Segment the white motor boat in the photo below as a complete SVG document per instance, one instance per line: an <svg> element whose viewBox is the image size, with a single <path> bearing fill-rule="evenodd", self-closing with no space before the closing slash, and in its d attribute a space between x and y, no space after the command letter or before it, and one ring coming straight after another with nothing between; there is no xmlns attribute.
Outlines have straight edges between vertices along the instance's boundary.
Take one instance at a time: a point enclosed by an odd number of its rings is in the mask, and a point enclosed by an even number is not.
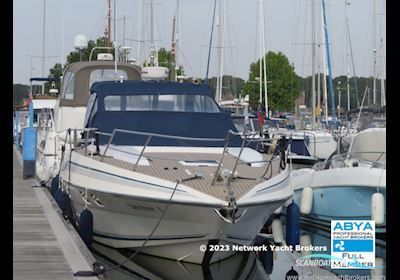
<svg viewBox="0 0 400 280"><path fill-rule="evenodd" d="M276 154L262 154L245 146L248 137L242 138L235 128L229 113L222 110L213 99L208 85L166 82L125 81L121 83L109 82L100 82L93 85L86 112L84 137L74 150L65 152L60 174L60 183L63 191L69 193L73 214L78 221L80 213L86 208L93 214L93 238L98 242L114 248L130 248L148 254L193 263L215 262L234 254L233 250L208 251L202 250L210 245L250 245L272 213L293 195L289 182L289 171L286 165L286 150Z"/></svg>
<svg viewBox="0 0 400 280"><path fill-rule="evenodd" d="M347 153L335 155L325 162L316 164L312 169L301 169L293 171L291 175L291 181L295 194L295 200L299 203L302 214L309 219L320 222L328 226L331 220L350 219L370 219L375 220L377 232L386 232L386 212L385 208L386 194L386 128L379 128L368 128L357 133L353 137Z"/></svg>

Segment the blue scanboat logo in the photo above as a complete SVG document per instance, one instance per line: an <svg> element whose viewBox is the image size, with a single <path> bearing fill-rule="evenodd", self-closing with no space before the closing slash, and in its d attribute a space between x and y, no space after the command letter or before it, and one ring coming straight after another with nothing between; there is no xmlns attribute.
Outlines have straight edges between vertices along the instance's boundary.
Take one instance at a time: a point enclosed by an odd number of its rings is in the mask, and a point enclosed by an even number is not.
<svg viewBox="0 0 400 280"><path fill-rule="evenodd" d="M331 256L336 259L331 261L331 268L336 269L369 269L374 268L375 264L375 222L370 220L333 220L331 223Z"/></svg>

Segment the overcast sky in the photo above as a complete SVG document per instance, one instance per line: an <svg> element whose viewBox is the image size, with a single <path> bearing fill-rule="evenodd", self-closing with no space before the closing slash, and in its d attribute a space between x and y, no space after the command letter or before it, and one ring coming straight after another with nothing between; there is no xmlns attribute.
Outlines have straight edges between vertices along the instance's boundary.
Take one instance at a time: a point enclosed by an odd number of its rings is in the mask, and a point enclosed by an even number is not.
<svg viewBox="0 0 400 280"><path fill-rule="evenodd" d="M57 62L65 62L66 55L73 50L73 39L78 34L82 34L93 40L104 34L106 24L107 0L46 0L46 54L45 73ZM294 65L297 74L304 77L311 75L311 0L264 0L266 22L265 26L266 42L266 50L282 51ZM224 73L248 79L249 65L260 57L259 42L259 18L258 14L259 0L228 0L225 36L225 52ZM13 82L28 84L31 76L41 76L42 66L42 50L43 0L13 0ZM214 0L180 0L179 51L178 63L184 66L186 75L205 78ZM373 0L350 0L351 5L347 7L356 74L358 76L373 76ZM327 21L331 53L333 76L346 75L347 71L345 8L345 0L327 0ZM125 44L132 47L131 56L136 57L138 47L135 41L139 39L139 0L117 0L117 41L122 44L123 19L125 15ZM176 0L156 0L157 31L155 36L156 46L171 49L172 18L176 9ZM386 42L386 1L376 0L376 24L377 72L386 76L385 69L381 57L385 56ZM210 76L216 75L217 71L216 49L213 48L210 67ZM320 35L320 23L317 23L317 42ZM217 37L215 32L212 45L216 47ZM148 28L148 19L145 15L143 20ZM321 0L316 0L319 6Z"/></svg>

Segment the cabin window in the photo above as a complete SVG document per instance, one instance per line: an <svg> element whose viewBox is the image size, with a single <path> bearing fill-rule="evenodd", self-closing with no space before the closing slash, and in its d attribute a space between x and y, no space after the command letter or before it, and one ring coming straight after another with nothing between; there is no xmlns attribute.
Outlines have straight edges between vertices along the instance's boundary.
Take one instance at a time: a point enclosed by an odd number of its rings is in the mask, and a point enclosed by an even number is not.
<svg viewBox="0 0 400 280"><path fill-rule="evenodd" d="M97 97L96 93L94 93L89 96L85 118L84 122L85 126L87 126L89 121L90 116L92 116L96 113L97 109L97 102L96 97Z"/></svg>
<svg viewBox="0 0 400 280"><path fill-rule="evenodd" d="M89 79L89 89L94 82L105 81L111 81L115 80L115 76L114 69L96 69L92 71L91 71ZM119 81L122 77L123 80L127 80L127 75L126 71L119 69L117 71L117 76Z"/></svg>
<svg viewBox="0 0 400 280"><path fill-rule="evenodd" d="M71 72L66 72L66 73L63 78L62 94L62 98L64 99L73 100L74 96L75 82L75 74Z"/></svg>
<svg viewBox="0 0 400 280"><path fill-rule="evenodd" d="M105 110L108 111L164 111L187 112L192 112L215 113L220 111L217 105L211 97L202 95L180 95L169 94L165 95L139 95L117 96L115 95L111 96L107 96L104 98Z"/></svg>
<svg viewBox="0 0 400 280"><path fill-rule="evenodd" d="M106 96L104 99L105 110L108 111L121 111L121 96Z"/></svg>

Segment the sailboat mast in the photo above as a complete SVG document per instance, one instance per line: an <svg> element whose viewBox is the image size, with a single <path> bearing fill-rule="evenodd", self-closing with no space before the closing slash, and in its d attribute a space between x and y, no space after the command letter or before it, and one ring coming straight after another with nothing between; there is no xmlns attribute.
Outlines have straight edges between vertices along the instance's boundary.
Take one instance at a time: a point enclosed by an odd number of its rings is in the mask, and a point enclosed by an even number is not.
<svg viewBox="0 0 400 280"><path fill-rule="evenodd" d="M142 65L141 54L142 56L143 40L143 24L142 24L144 12L144 8L143 1L145 0L140 0L140 6L138 12L139 12L138 17L138 33L139 35L137 49L137 64L141 66Z"/></svg>
<svg viewBox="0 0 400 280"><path fill-rule="evenodd" d="M222 16L222 20L220 28L220 36L221 38L220 43L221 41L220 50L220 56L219 65L220 63L219 73L220 79L218 91L218 98L217 102L220 103L222 99L222 94L223 78L224 58L224 43L225 37L224 39L225 27L225 23L227 4L227 0L223 0L223 11L221 11Z"/></svg>
<svg viewBox="0 0 400 280"><path fill-rule="evenodd" d="M356 98L356 108L360 106L358 94L358 90L355 72L355 67L353 54L352 47L351 39L348 21L347 6L351 4L350 3L348 0L345 0L345 9L346 23L346 27L348 39L350 53L352 66L353 74L354 85Z"/></svg>
<svg viewBox="0 0 400 280"><path fill-rule="evenodd" d="M268 100L267 82L266 65L266 51L265 32L265 28L264 9L264 0L259 0L261 1L262 21L261 27L262 31L262 35L263 51L262 49L263 57L263 65L264 89L264 93L265 111L266 117L270 116L269 115Z"/></svg>
<svg viewBox="0 0 400 280"><path fill-rule="evenodd" d="M346 31L345 42L346 61L347 67L347 78L346 82L347 90L347 111L349 111L351 106L350 103L350 83L349 85L350 79L350 68L349 49L349 42L347 34L347 32ZM347 0L345 2L346 25L346 27L348 23L347 20L347 7L348 5ZM347 30L347 27L346 28Z"/></svg>
<svg viewBox="0 0 400 280"><path fill-rule="evenodd" d="M373 104L376 105L376 56L377 52L376 45L376 2L377 1L373 0Z"/></svg>
<svg viewBox="0 0 400 280"><path fill-rule="evenodd" d="M45 32L46 34L45 30L46 14L46 0L43 0L43 26L42 49L42 76L44 79L45 75ZM44 95L44 84L43 82L42 89L42 93L40 94Z"/></svg>
<svg viewBox="0 0 400 280"><path fill-rule="evenodd" d="M207 84L208 82L208 77L210 61L212 45L213 32L214 28L214 24L215 16L216 6L217 0L214 0L213 17L211 30L209 46L208 58L207 65L206 75L205 80Z"/></svg>
<svg viewBox="0 0 400 280"><path fill-rule="evenodd" d="M114 0L114 48L115 52L114 67L114 77L116 82L118 79L118 74L117 63L119 60L119 49L116 38L117 30L116 19L117 21L117 0Z"/></svg>
<svg viewBox="0 0 400 280"><path fill-rule="evenodd" d="M263 12L261 6L262 8L262 0L260 0L259 15L260 19L259 38L259 52L260 56L259 71L259 103L261 106L262 102L262 64L263 60L262 43L262 16Z"/></svg>
<svg viewBox="0 0 400 280"><path fill-rule="evenodd" d="M325 0L322 0L323 14L324 22L325 38L326 50L327 60L329 75L329 86L331 97L332 105L331 103L332 109L332 117L334 125L336 125L336 118L335 103L333 87L332 75L332 71L330 59L330 53L329 40L327 26L326 17Z"/></svg>
<svg viewBox="0 0 400 280"><path fill-rule="evenodd" d="M176 61L176 57L175 34L176 16L175 14L173 18L172 31L171 50L171 67L170 71L171 75L171 81L175 81L176 80L175 69Z"/></svg>
<svg viewBox="0 0 400 280"><path fill-rule="evenodd" d="M326 125L328 125L328 101L327 92L326 73L326 51L325 47L322 48L323 68L323 88L324 108L324 112ZM322 42L326 41L325 40L325 37L324 28L321 28L321 32ZM321 13L321 23L323 23L323 13ZM321 6L321 11L322 9L322 4Z"/></svg>
<svg viewBox="0 0 400 280"><path fill-rule="evenodd" d="M179 0L177 0L176 8L176 12L173 18L172 38L171 55L171 75L171 79L172 81L176 81L176 77L177 73L176 74L177 58L177 53L178 33L178 29L179 21L178 23L179 11Z"/></svg>
<svg viewBox="0 0 400 280"><path fill-rule="evenodd" d="M312 95L312 129L315 130L316 122L316 118L315 109L316 105L315 98L316 100L315 91L315 0L312 0L311 4L312 14L312 83L311 87Z"/></svg>
<svg viewBox="0 0 400 280"><path fill-rule="evenodd" d="M348 65L347 76L347 109L349 112L351 107L350 94L350 82L349 84L350 78L350 69Z"/></svg>
<svg viewBox="0 0 400 280"><path fill-rule="evenodd" d="M110 31L111 27L111 0L108 0L108 20L107 37L107 47L110 48L111 42L110 35L111 35ZM108 50L109 54L111 51L109 48Z"/></svg>
<svg viewBox="0 0 400 280"><path fill-rule="evenodd" d="M155 48L154 39L154 3L155 5L154 0L151 0L150 3L150 53L150 66L153 66L158 67L158 56L157 52Z"/></svg>
<svg viewBox="0 0 400 280"><path fill-rule="evenodd" d="M320 77L321 71L321 65L319 57L320 57L321 47L321 43L320 33L318 33L316 28L316 39L318 43L315 47L319 46L316 49L316 54L318 59L316 60L317 66L317 109L318 107L316 114L319 117L321 114L321 75ZM320 19L320 9L316 9L316 23L319 23L318 19ZM318 7L318 3L316 3L317 8ZM316 26L321 26L318 24L316 24Z"/></svg>
<svg viewBox="0 0 400 280"><path fill-rule="evenodd" d="M217 53L217 71L216 88L215 99L218 104L220 101L219 94L219 90L221 82L220 72L221 64L220 62L221 58L220 59L221 55L221 8L222 4L221 0L219 0L218 17L217 15L216 24L217 32L218 36Z"/></svg>

